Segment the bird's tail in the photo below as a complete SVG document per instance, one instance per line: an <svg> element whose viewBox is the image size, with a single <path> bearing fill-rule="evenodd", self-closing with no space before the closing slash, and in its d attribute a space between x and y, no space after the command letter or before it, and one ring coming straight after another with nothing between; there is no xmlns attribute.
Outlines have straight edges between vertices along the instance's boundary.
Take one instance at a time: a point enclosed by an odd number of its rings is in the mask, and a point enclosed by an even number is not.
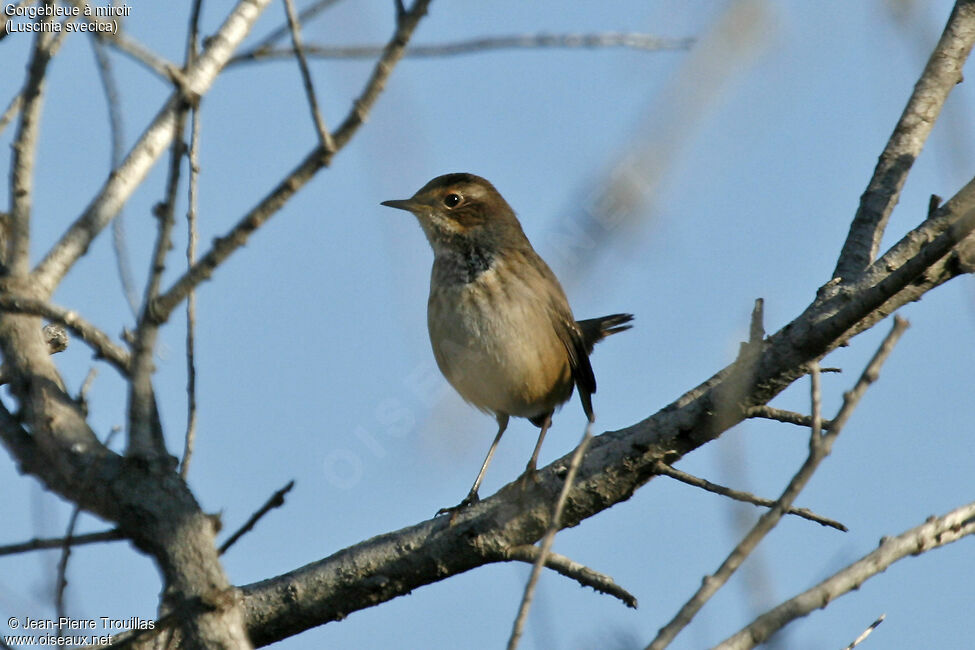
<svg viewBox="0 0 975 650"><path fill-rule="evenodd" d="M630 329L633 326L629 324L634 318L632 314L614 314L607 316L577 321L577 324L580 328L587 353L591 353L595 344L608 336Z"/></svg>

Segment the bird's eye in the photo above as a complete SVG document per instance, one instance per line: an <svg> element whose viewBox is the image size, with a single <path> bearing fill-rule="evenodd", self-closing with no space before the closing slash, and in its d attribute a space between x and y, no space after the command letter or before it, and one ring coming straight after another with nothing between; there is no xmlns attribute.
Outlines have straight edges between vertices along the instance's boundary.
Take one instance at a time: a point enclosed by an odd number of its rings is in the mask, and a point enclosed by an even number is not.
<svg viewBox="0 0 975 650"><path fill-rule="evenodd" d="M461 201L461 195L454 193L449 193L443 198L443 203L446 207L451 208L456 207Z"/></svg>

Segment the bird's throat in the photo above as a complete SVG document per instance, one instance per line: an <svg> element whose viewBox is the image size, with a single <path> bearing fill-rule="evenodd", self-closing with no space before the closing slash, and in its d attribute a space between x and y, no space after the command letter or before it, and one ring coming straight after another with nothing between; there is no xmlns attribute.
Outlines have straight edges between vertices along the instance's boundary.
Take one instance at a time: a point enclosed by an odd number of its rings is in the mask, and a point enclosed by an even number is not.
<svg viewBox="0 0 975 650"><path fill-rule="evenodd" d="M488 248L469 243L462 246L445 247L435 252L434 273L440 281L451 284L468 284L477 280L480 276L491 268L496 255Z"/></svg>

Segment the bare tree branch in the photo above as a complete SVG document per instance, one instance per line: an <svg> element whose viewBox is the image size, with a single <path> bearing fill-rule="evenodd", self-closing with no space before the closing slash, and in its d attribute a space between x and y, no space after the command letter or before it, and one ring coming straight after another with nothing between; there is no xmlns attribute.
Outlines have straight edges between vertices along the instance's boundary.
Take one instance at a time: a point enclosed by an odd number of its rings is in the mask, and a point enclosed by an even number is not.
<svg viewBox="0 0 975 650"><path fill-rule="evenodd" d="M212 247L157 300L153 311L161 321L165 321L171 313L186 297L190 291L210 277L216 268L247 242L250 236L266 222L323 167L329 164L333 156L347 144L362 124L381 93L389 76L396 64L402 57L407 43L420 20L426 12L430 0L416 0L405 16L399 21L396 31L376 65L363 91L353 104L353 108L333 136L336 150L330 154L320 146L315 147L287 177L282 181L225 235L214 240Z"/></svg>
<svg viewBox="0 0 975 650"><path fill-rule="evenodd" d="M91 10L88 0L68 0L70 4L79 9L83 20L96 28L91 33L92 37L124 54L154 73L164 80L181 86L185 86L186 79L179 67L135 40L130 38L121 30L117 33L113 33L112 19L99 16Z"/></svg>
<svg viewBox="0 0 975 650"><path fill-rule="evenodd" d="M250 648L237 598L217 557L212 519L203 513L186 484L168 468L121 458L97 440L80 407L68 393L46 350L37 317L0 311L0 346L23 427L5 426L14 418L0 411L0 436L23 470L36 474L52 490L105 519L116 521L138 548L153 557L163 578L162 610L183 611L190 602L194 615L176 617L172 633L187 647ZM134 190L171 138L175 114L185 97L193 98L205 92L236 45L242 40L268 0L241 0L186 76L188 84L172 95L143 137L82 216L69 229L29 278L5 277L5 291L34 298L46 298Z"/></svg>
<svg viewBox="0 0 975 650"><path fill-rule="evenodd" d="M109 336L87 321L75 311L41 300L18 296L7 293L0 293L0 311L37 315L64 325L92 348L97 358L106 360L125 377L129 375L130 357L129 352L121 346L113 342Z"/></svg>
<svg viewBox="0 0 975 650"><path fill-rule="evenodd" d="M244 535L254 528L257 522L273 509L283 506L285 502L284 499L285 495L293 489L295 482L292 480L283 487L275 492L252 516L219 547L219 553L222 555L240 539Z"/></svg>
<svg viewBox="0 0 975 650"><path fill-rule="evenodd" d="M869 636L886 618L886 614L881 614L874 622L851 643L843 650L852 650Z"/></svg>
<svg viewBox="0 0 975 650"><path fill-rule="evenodd" d="M936 518L930 518L923 524L907 531L896 537L883 539L877 549L808 590L783 603L759 617L746 627L716 646L716 650L743 650L754 647L762 643L787 624L825 606L840 596L857 589L867 580L881 573L894 563L906 557L919 555L933 549L941 547L975 533L975 503L971 503Z"/></svg>
<svg viewBox="0 0 975 650"><path fill-rule="evenodd" d="M0 556L16 554L40 550L47 550L61 548L66 545L75 546L112 541L118 541L125 538L121 531L116 528L104 531L70 536L70 541L67 537L51 538L35 538L24 542L0 546Z"/></svg>
<svg viewBox="0 0 975 650"><path fill-rule="evenodd" d="M185 479L187 475L194 446L197 416L195 347L196 313L196 294L192 290L187 297L186 326L187 395L187 424L184 439L184 448L180 466L180 476ZM192 111L191 138L189 153L190 172L189 177L187 220L187 246L186 250L187 268L192 267L196 259L197 237L197 220L198 198L200 127L200 107L198 106Z"/></svg>
<svg viewBox="0 0 975 650"><path fill-rule="evenodd" d="M587 49L626 48L647 51L686 51L694 45L696 38L669 38L640 33L605 32L586 34L530 34L487 37L438 44L414 45L405 50L404 58L429 58L473 54L493 51L517 49ZM304 50L307 56L323 59L371 59L382 54L383 47L376 45L350 46L328 46L305 43ZM288 59L296 55L295 48L273 49L262 43L233 57L227 64L232 65L250 62Z"/></svg>
<svg viewBox="0 0 975 650"><path fill-rule="evenodd" d="M818 364L823 355L935 286L975 267L962 250L975 228L975 205L963 192L928 216L924 224L864 272L823 288L817 300L789 325L766 339L758 303L750 337L738 361L656 414L631 427L592 438L589 429L577 451L540 470L538 483L524 490L510 486L463 514L453 526L438 520L380 536L295 571L239 590L230 586L217 558L211 518L203 513L185 483L174 473L119 457L97 441L86 421L86 412L68 395L52 362L42 357L38 315L62 309L44 301L123 205L172 137L150 133L162 122L177 123L180 107L205 92L214 78L203 68L226 62L240 38L226 27L233 19L248 22L262 0L250 0L251 10L239 7L197 61L195 55L201 0L194 0L185 74L166 62L158 65L179 87L124 162L27 280L4 281L0 298L22 306L0 313L0 343L18 407L15 416L0 402L0 439L24 471L38 475L50 489L119 524L136 547L154 556L164 579L163 617L155 641L190 647L249 647L244 625L256 643L267 643L401 595L411 589L484 564L515 559L538 563L526 591L524 613L542 564L622 598L636 600L606 577L549 551L553 534L625 499L654 476L658 468L711 441L745 417L778 415L813 427L810 454L829 454L829 444L847 420L838 418L834 429L822 420L816 396L811 418L766 407L766 402ZM135 366L146 399L132 416L131 429L151 421L151 355L156 331L183 299L188 299L187 343L189 412L183 471L189 463L195 407L193 290L272 216L352 138L371 108L429 2L417 0L408 11L397 1L397 29L362 94L328 146L322 121L319 146L197 262L193 249L197 163L191 160L188 269L168 290L160 293L163 255L170 238L161 227L137 337L137 364L123 350L125 374ZM296 51L302 50L293 7L287 2ZM316 102L306 63L300 62L314 112ZM780 518L791 500L785 493L772 509ZM90 324L75 319L92 336L114 343ZM149 639L136 634L128 638L134 647ZM213 44L226 39L226 54ZM931 85L951 81L929 76ZM544 537L541 550L531 545Z"/></svg>
<svg viewBox="0 0 975 650"><path fill-rule="evenodd" d="M935 264L975 227L975 204L960 200L958 213L943 234L920 247L916 255L882 277L878 274L854 283L842 300L822 293L800 316L764 340L759 356L745 373L736 362L637 425L594 437L567 505L563 526L570 526L626 498L652 478L657 460L672 463L741 421L752 406L765 403L797 379L809 373L808 364L844 343L917 295L904 289L928 267ZM545 533L542 525L563 484L555 472L569 460L565 456L539 471L539 483L525 490L512 484L461 514L450 528L435 520L379 536L290 573L243 588L248 627L256 644L270 643L313 626L343 617L355 609L376 605L420 586L489 562L505 547L534 543ZM366 595L347 586L350 571L372 586ZM288 593L299 587L306 596L300 607L284 606ZM733 403L738 410L719 413L716 405ZM748 390L741 394L742 376L747 376ZM735 403L724 397L734 393Z"/></svg>
<svg viewBox="0 0 975 650"><path fill-rule="evenodd" d="M0 118L0 134L6 127L20 111L23 107L24 95L26 88L22 88L11 100L4 112ZM67 29L63 29L54 35L54 39L49 46L49 58L51 58L56 54L66 37L68 33ZM64 21L65 24L72 22L75 18L73 16ZM16 4L23 5L23 1ZM3 29L2 23L0 29Z"/></svg>
<svg viewBox="0 0 975 650"><path fill-rule="evenodd" d="M549 552L545 560L545 566L559 573L599 592L615 597L631 608L637 608L637 598L617 584L611 577L594 570L557 553ZM541 549L533 545L521 545L504 550L503 559L513 561L518 561L534 564L541 554Z"/></svg>
<svg viewBox="0 0 975 650"><path fill-rule="evenodd" d="M22 109L19 127L12 146L13 154L10 177L11 205L6 235L5 250L0 250L8 273L17 276L26 276L29 268L30 226L35 152L38 138L46 70L51 57L52 32L38 31L35 36L27 77L22 94ZM44 15L41 19L42 25L54 22L54 15Z"/></svg>
<svg viewBox="0 0 975 650"><path fill-rule="evenodd" d="M547 560L556 534L561 528L562 514L586 450L592 439L592 421L588 421L582 439L572 454L566 475L540 548L525 589L507 646L508 650L516 650L527 618L541 571Z"/></svg>
<svg viewBox="0 0 975 650"><path fill-rule="evenodd" d="M337 4L341 0L318 0L301 10L298 14L298 19L302 24L306 24L313 18L323 11ZM254 48L248 52L256 50L267 49L276 42L290 33L289 25L287 23L277 28L258 41ZM380 56L382 48L378 48L375 56Z"/></svg>
<svg viewBox="0 0 975 650"><path fill-rule="evenodd" d="M90 40L106 100L111 140L111 152L110 169L115 170L124 158L124 133L119 94L110 58L102 41L93 36ZM123 293L133 315L138 316L138 301L125 233L123 214L121 210L112 223L112 237L117 269Z"/></svg>
<svg viewBox="0 0 975 650"><path fill-rule="evenodd" d="M70 557L73 544L74 532L81 511L79 507L75 506L72 511L65 535L57 570L55 593L55 610L58 621L67 616L65 601L65 594L68 582L67 577L67 568Z"/></svg>
<svg viewBox="0 0 975 650"><path fill-rule="evenodd" d="M879 160L873 176L865 191L838 260L833 276L848 282L867 269L876 257L884 230L915 159L919 154L934 124L949 93L962 78L961 70L975 42L975 3L970 0L957 0L941 38L930 58Z"/></svg>
<svg viewBox="0 0 975 650"><path fill-rule="evenodd" d="M822 461L829 455L832 445L869 385L875 381L883 364L908 324L902 319L895 317L895 324L865 369L856 385L844 397L843 405L834 420L834 428L824 434L821 429L818 365L812 365L813 424L810 437L810 449L806 460L771 509L762 515L750 531L728 556L715 573L706 577L697 591L681 608L671 621L662 628L652 642L647 646L647 650L661 650L670 644L677 635L693 618L702 607L727 581L767 534L775 527L785 512L808 482Z"/></svg>
<svg viewBox="0 0 975 650"><path fill-rule="evenodd" d="M656 473L664 475L687 484L696 487L739 501L765 507L771 507L775 504L773 500L755 496L747 492L731 489L692 475L672 467L660 461L655 468ZM820 516L805 508L797 508L791 507L786 510L786 514L798 516L825 526L831 527L844 532L848 531L847 527L837 521Z"/></svg>
<svg viewBox="0 0 975 650"><path fill-rule="evenodd" d="M804 427L808 427L812 426L812 418L809 416L764 405L759 405L750 408L747 414L747 418L761 418L775 420L780 422L793 424ZM826 430L830 430L832 423L828 420L821 421L821 427Z"/></svg>
<svg viewBox="0 0 975 650"><path fill-rule="evenodd" d="M159 425L151 379L154 371L153 356L159 329L159 323L152 314L153 302L158 295L167 255L172 246L171 234L175 223L174 214L182 162L186 148L183 137L189 106L183 103L176 114L171 142L169 167L164 200L153 209L157 222L157 232L137 327L133 338L131 371L129 387L128 432L127 455L149 458L165 456L166 452L164 439Z"/></svg>
<svg viewBox="0 0 975 650"><path fill-rule="evenodd" d="M320 139L320 144L324 152L332 154L335 150L335 145L320 111L313 82L311 77L302 43L299 21L292 0L283 0L285 5L289 28L291 33L293 52L298 63L313 122Z"/></svg>
<svg viewBox="0 0 975 650"><path fill-rule="evenodd" d="M216 34L208 42L208 46L197 61L185 74L185 85L173 94L116 171L106 182L84 212L69 228L33 271L32 275L37 287L45 296L50 295L74 263L86 252L92 241L115 216L166 148L172 137L175 120L184 95L202 96L208 91L217 75L236 47L241 42L270 0L240 0Z"/></svg>

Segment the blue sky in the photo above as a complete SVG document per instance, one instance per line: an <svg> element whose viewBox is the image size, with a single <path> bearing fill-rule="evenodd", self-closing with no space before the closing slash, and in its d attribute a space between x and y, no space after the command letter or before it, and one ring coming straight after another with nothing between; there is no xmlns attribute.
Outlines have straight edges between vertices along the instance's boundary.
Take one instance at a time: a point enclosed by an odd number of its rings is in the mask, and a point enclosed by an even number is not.
<svg viewBox="0 0 975 650"><path fill-rule="evenodd" d="M860 195L951 8L951 2L763 2L734 33L747 35L747 48L717 55L717 71L706 75L700 49L720 47L713 30L733 2L434 3L414 38L424 44L503 34L626 31L700 39L695 52L524 50L403 61L355 140L198 292L199 433L189 482L206 511L222 513L226 531L238 527L273 491L295 478L286 507L270 514L224 558L232 582L246 584L296 568L374 535L421 521L464 496L494 433L495 421L464 404L437 374L427 338L425 310L431 252L413 217L378 206L381 200L407 197L434 175L466 170L489 178L515 208L531 241L562 278L578 319L626 310L637 316L635 329L601 344L593 357L599 430L617 429L647 417L730 362L745 337L753 299L763 296L769 333L793 319L829 278ZM961 277L901 311L913 324L798 504L846 523L846 534L787 518L672 647L695 648L717 643L763 611L871 551L879 541L973 499L971 393L975 365L973 284ZM557 536L555 550L613 576L641 601L636 612L554 574L544 574L522 648L643 647L741 537L740 519L754 520L758 512L660 477L627 501ZM309 151L316 138L294 61L228 69L202 103L200 246L223 233ZM781 648L844 647L881 614L888 616L871 641L885 648L957 647L971 637L973 543L967 540L896 565L835 604L787 628ZM529 567L499 564L475 570L280 643L281 648L501 647L510 630ZM33 247L35 261L89 201L109 168L104 100L88 42L73 36L52 65L38 157ZM680 461L678 468L774 498L806 457L806 432L788 425L749 421ZM78 617L153 617L160 582L150 562L119 543L78 549L70 561L69 612ZM953 93L891 219L885 246L924 218L930 193L949 197L974 174L971 86L962 83ZM582 206L621 159L635 151L664 151L651 198L632 220L610 229L594 249L569 246ZM54 296L115 336L131 323L106 231ZM4 543L62 533L71 509L1 457ZM392 32L392 2L342 2L303 29L307 43L380 43ZM0 614L45 616L57 553L0 558ZM180 451L185 420L184 326L180 315L162 332L156 383L171 451ZM129 33L174 61L182 58L186 6L139 2L127 22ZM166 86L126 58L116 56L128 144L133 143L169 92ZM312 70L327 123L339 124L371 69L371 61L313 61ZM166 164L158 164L124 211L129 246L141 287L156 225L149 210L161 199ZM824 378L825 412L833 413L890 325L885 322L824 361L845 371ZM519 474L534 445L535 427L518 420L510 426L481 491L486 497ZM124 422L124 386L111 368L101 367L91 391L91 423L102 435ZM569 451L581 435L585 416L575 400L560 411L540 456L545 464ZM0 43L10 64L0 76L2 98L19 88L29 39L15 34ZM76 391L94 361L81 342L57 358L67 385ZM800 381L772 405L808 411L808 384ZM274 2L254 31L258 38L284 21L283 6ZM210 2L204 13L204 33L213 32L227 8ZM186 235L179 232L166 278L178 274ZM82 516L81 531L102 530L104 523Z"/></svg>

